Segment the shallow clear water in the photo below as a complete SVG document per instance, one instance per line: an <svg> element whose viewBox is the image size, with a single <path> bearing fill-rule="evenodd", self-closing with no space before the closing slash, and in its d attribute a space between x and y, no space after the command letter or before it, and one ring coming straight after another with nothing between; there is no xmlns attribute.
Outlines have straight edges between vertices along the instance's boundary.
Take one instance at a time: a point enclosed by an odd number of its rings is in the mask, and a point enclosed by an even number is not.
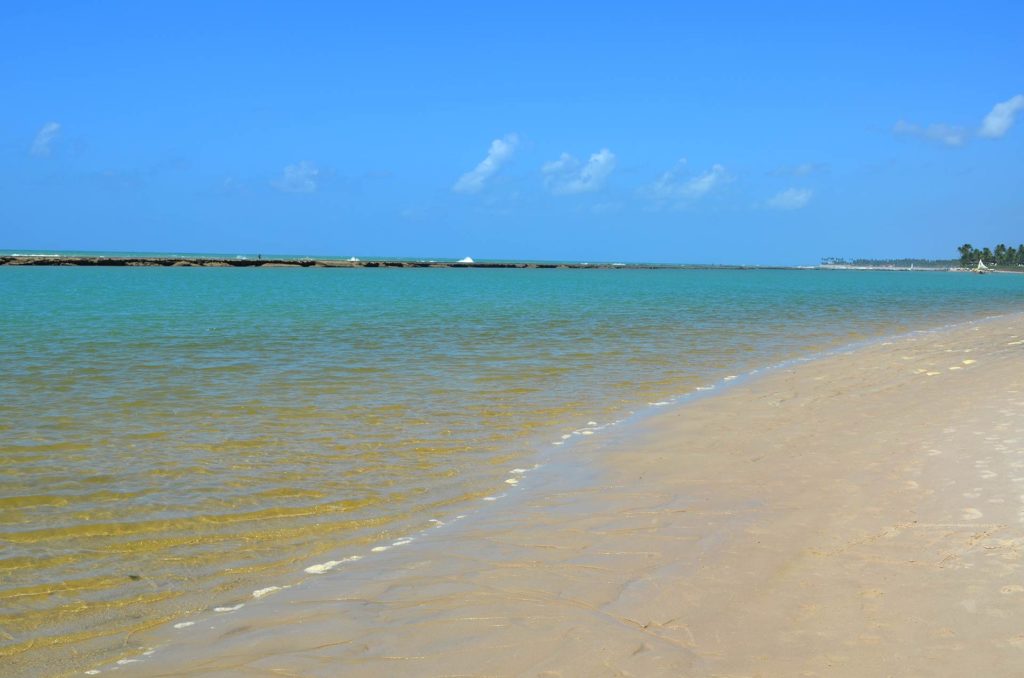
<svg viewBox="0 0 1024 678"><path fill-rule="evenodd" d="M300 578L304 567L348 546L407 534L460 511L500 487L509 467L589 421L605 422L733 373L873 336L1020 309L1024 300L1024 276L838 271L222 269L0 268L0 591L0 661L71 668L79 657L117 646L127 634L190 610L242 601L255 588Z"/></svg>

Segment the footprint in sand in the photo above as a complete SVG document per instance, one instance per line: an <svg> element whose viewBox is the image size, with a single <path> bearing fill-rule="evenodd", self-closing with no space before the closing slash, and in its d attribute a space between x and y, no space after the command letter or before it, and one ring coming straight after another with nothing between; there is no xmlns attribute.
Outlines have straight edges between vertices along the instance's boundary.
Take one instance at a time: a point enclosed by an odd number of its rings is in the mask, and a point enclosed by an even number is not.
<svg viewBox="0 0 1024 678"><path fill-rule="evenodd" d="M976 520L983 517L983 513L975 508L967 508L963 510L962 519L965 520Z"/></svg>

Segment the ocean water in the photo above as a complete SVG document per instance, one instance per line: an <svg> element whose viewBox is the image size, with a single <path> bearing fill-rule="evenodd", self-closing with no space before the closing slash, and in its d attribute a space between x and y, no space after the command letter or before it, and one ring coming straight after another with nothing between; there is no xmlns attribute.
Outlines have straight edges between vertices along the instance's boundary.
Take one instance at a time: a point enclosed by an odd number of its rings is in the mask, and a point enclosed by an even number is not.
<svg viewBox="0 0 1024 678"><path fill-rule="evenodd" d="M0 639L0 661L11 675L43 675L77 669L116 654L133 632L200 610L245 602L255 589L302 580L305 567L344 552L403 537L468 511L482 498L500 491L509 471L576 430L606 423L746 370L865 339L1024 309L1024 276L840 271L219 269L0 267Z"/></svg>

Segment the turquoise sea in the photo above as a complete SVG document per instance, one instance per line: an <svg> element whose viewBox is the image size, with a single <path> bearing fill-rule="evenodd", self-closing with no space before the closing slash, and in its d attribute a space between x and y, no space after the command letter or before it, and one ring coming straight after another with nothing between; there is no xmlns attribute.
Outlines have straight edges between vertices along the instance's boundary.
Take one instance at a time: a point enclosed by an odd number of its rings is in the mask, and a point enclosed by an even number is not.
<svg viewBox="0 0 1024 678"><path fill-rule="evenodd" d="M301 580L306 567L357 546L403 537L454 515L470 513L479 500L500 491L509 471L576 431L591 429L754 368L866 339L1024 309L1024 276L850 271L116 268L0 267L0 656L12 674L36 675L77 669L100 657L114 656L131 633L200 609L238 604L262 587Z"/></svg>

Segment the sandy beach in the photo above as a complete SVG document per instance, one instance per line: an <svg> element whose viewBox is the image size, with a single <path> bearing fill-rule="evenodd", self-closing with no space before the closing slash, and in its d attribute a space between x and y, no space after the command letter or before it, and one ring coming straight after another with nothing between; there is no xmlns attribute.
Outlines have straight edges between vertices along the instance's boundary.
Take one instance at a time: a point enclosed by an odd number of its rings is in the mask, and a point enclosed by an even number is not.
<svg viewBox="0 0 1024 678"><path fill-rule="evenodd" d="M1021 569L1024 504L1024 316L1013 315L875 343L855 350L761 372L715 394L586 439L540 460L541 468L512 474L508 496L398 548L377 552L227 613L209 613L131 639L133 647L153 653L116 667L118 675L461 676L907 676L1018 675L1024 663L1024 573Z"/></svg>

